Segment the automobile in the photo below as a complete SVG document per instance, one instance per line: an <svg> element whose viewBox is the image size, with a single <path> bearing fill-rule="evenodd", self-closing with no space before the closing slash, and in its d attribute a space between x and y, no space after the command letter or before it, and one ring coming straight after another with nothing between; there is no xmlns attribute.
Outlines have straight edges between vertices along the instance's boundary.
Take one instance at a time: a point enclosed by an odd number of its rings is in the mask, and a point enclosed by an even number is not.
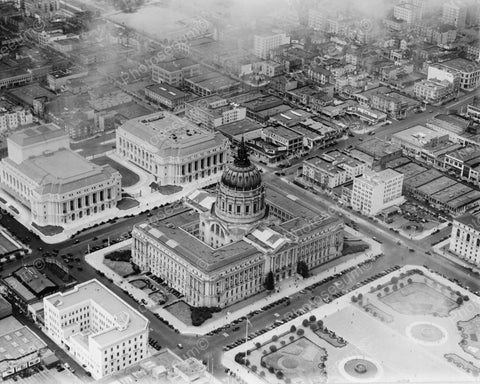
<svg viewBox="0 0 480 384"><path fill-rule="evenodd" d="M424 252L428 255L431 255L431 252L429 251Z"/></svg>
<svg viewBox="0 0 480 384"><path fill-rule="evenodd" d="M412 253L416 251L412 248L411 249L410 247L409 252L413 252Z"/></svg>
<svg viewBox="0 0 480 384"><path fill-rule="evenodd" d="M305 294L308 292L306 290L302 290L298 293Z"/></svg>
<svg viewBox="0 0 480 384"><path fill-rule="evenodd" d="M79 239L75 239L74 243L77 244L81 241Z"/></svg>
<svg viewBox="0 0 480 384"><path fill-rule="evenodd" d="M177 347L180 349L183 349L183 345L180 343L178 345L177 343Z"/></svg>
<svg viewBox="0 0 480 384"><path fill-rule="evenodd" d="M433 113L433 110L431 109L427 112L432 113Z"/></svg>

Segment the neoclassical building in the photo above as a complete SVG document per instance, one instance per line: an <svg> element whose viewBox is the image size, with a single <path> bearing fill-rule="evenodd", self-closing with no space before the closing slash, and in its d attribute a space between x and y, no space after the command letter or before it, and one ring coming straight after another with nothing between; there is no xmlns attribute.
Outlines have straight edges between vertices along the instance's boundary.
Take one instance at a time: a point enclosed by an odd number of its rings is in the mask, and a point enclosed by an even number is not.
<svg viewBox="0 0 480 384"><path fill-rule="evenodd" d="M107 211L115 208L117 203L121 198L121 174L109 165L99 166L89 161L70 149L69 137L64 130L54 124L46 124L18 131L7 138L8 156L0 161L0 187L12 197L30 209L32 221L40 226L49 225L61 226L72 223L87 217L103 214Z"/></svg>
<svg viewBox="0 0 480 384"><path fill-rule="evenodd" d="M157 184L162 185L183 185L211 180L215 183L220 177L226 162L229 148L228 139L218 132L208 132L189 121L167 112L159 112L129 120L116 130L116 146L117 154L153 175Z"/></svg>
<svg viewBox="0 0 480 384"><path fill-rule="evenodd" d="M183 204L167 217L136 225L133 230L132 259L140 268L164 279L166 283L183 294L187 303L193 306L225 307L262 291L266 273L273 271L276 282L295 275L298 263L301 259L312 269L340 256L343 246L343 223L341 219L324 214L318 215L293 197L265 186L260 172L249 160L246 148L242 141L233 162L227 165L218 184L215 196L205 191L196 191L186 199Z"/></svg>

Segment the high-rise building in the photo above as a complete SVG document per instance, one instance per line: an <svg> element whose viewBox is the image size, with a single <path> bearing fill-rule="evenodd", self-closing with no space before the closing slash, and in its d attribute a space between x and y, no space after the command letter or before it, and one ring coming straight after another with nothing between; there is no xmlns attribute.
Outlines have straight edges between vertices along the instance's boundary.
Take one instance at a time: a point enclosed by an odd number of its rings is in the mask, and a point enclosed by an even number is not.
<svg viewBox="0 0 480 384"><path fill-rule="evenodd" d="M444 3L442 9L442 22L446 24L454 26L457 28L461 28L465 27L466 20L467 14L467 9L465 5L460 1L454 0L450 0Z"/></svg>
<svg viewBox="0 0 480 384"><path fill-rule="evenodd" d="M89 372L97 380L103 377L124 369L139 362L148 356L149 320L139 312L121 299L98 281L94 279L77 285L71 290L64 292L60 292L44 298L44 317L45 331L50 338L63 348L67 348L72 357Z"/></svg>
<svg viewBox="0 0 480 384"><path fill-rule="evenodd" d="M270 52L275 49L282 45L290 43L290 38L284 32L280 33L268 32L270 33L265 33L254 36L254 54L258 57L265 59L269 58Z"/></svg>
<svg viewBox="0 0 480 384"><path fill-rule="evenodd" d="M394 6L394 18L399 20L403 20L409 23L413 23L417 21L421 20L423 13L423 0L401 0L400 3Z"/></svg>
<svg viewBox="0 0 480 384"><path fill-rule="evenodd" d="M366 215L372 216L377 214L384 209L403 202L402 191L404 175L391 169L388 169L378 172L373 171L367 172L362 176L354 179L351 200L352 208Z"/></svg>

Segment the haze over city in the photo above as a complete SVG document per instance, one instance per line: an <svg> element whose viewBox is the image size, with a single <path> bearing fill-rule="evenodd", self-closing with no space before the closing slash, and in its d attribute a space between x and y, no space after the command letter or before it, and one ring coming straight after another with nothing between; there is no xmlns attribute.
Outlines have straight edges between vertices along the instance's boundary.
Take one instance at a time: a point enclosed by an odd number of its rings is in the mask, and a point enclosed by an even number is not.
<svg viewBox="0 0 480 384"><path fill-rule="evenodd" d="M476 383L480 374L480 100L480 2L476 0L188 0L0 0L0 375L5 382L30 384L147 383L177 384Z"/></svg>

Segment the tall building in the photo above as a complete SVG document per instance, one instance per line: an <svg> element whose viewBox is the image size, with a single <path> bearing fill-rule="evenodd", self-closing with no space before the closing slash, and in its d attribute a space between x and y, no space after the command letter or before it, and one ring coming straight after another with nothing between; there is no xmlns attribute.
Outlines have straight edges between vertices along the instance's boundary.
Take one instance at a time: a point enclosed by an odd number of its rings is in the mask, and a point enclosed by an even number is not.
<svg viewBox="0 0 480 384"><path fill-rule="evenodd" d="M127 121L116 130L116 150L120 156L152 174L159 185L184 185L194 182L199 182L212 179L218 180L228 159L229 142L220 132L210 132L188 121L168 112L159 112Z"/></svg>
<svg viewBox="0 0 480 384"><path fill-rule="evenodd" d="M442 23L454 26L457 28L464 28L465 26L467 14L467 8L461 1L455 0L449 0L443 4L442 11Z"/></svg>
<svg viewBox="0 0 480 384"><path fill-rule="evenodd" d="M421 20L423 13L423 0L401 0L400 3L394 6L394 19L402 20L410 24L415 22Z"/></svg>
<svg viewBox="0 0 480 384"><path fill-rule="evenodd" d="M234 161L226 166L214 196L204 191L197 191L188 198L184 206L167 218L134 226L133 232L132 259L144 271L149 271L183 294L187 303L193 306L226 307L262 291L266 274L271 271L276 282L295 275L298 262L303 260L310 270L340 256L343 246L343 221L325 214L319 215L296 200L265 187L259 170L250 162L245 145L242 140Z"/></svg>
<svg viewBox="0 0 480 384"><path fill-rule="evenodd" d="M30 209L32 221L41 226L50 225L60 226L74 222L86 217L97 215L116 207L117 202L121 199L121 174L109 165L99 166L89 161L70 149L69 137L64 130L54 124L47 124L26 129L16 132L7 138L8 156L0 161L0 187L12 197Z"/></svg>
<svg viewBox="0 0 480 384"><path fill-rule="evenodd" d="M466 214L453 220L452 230L450 239L449 250L468 262L476 265L480 265L480 218L478 215Z"/></svg>
<svg viewBox="0 0 480 384"><path fill-rule="evenodd" d="M149 320L121 299L98 281L94 279L77 285L70 291L56 293L44 299L44 317L45 331L50 338L63 348L67 348L71 356L81 365L97 380L135 364L148 356Z"/></svg>
<svg viewBox="0 0 480 384"><path fill-rule="evenodd" d="M391 169L388 169L378 172L373 171L367 172L362 176L354 179L351 200L352 208L366 215L373 216L379 213L384 209L394 205L403 203L402 191L404 175Z"/></svg>
<svg viewBox="0 0 480 384"><path fill-rule="evenodd" d="M265 59L269 58L270 52L275 49L282 45L290 43L290 37L287 36L286 33L278 33L271 32L258 35L254 35L254 54L258 57Z"/></svg>

